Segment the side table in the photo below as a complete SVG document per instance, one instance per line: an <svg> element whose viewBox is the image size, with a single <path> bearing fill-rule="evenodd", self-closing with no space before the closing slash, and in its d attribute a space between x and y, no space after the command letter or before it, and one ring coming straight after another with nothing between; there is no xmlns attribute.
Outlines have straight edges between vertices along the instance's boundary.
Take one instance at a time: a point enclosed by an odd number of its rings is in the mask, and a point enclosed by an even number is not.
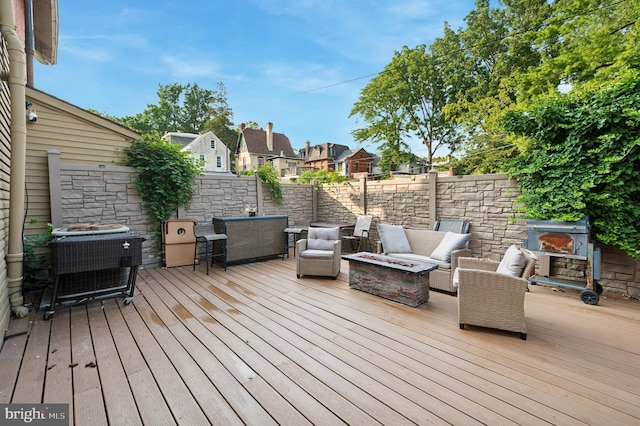
<svg viewBox="0 0 640 426"><path fill-rule="evenodd" d="M301 237L301 233L307 232L307 228L289 227L283 229L286 235L285 244L285 250L287 254L287 258L289 258L289 248L293 247L294 251L294 258L295 256L296 247L296 243ZM293 234L293 244L290 244L290 238Z"/></svg>

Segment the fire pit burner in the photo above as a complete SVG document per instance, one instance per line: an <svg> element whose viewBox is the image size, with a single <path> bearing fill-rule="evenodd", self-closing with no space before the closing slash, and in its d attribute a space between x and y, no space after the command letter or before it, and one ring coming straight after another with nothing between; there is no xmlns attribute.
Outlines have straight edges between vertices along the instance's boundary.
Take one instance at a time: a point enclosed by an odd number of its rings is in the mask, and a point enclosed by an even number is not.
<svg viewBox="0 0 640 426"><path fill-rule="evenodd" d="M436 269L438 265L419 262L411 262L385 255L362 252L341 257L349 261L349 287L414 307L418 306L429 300L429 272Z"/></svg>

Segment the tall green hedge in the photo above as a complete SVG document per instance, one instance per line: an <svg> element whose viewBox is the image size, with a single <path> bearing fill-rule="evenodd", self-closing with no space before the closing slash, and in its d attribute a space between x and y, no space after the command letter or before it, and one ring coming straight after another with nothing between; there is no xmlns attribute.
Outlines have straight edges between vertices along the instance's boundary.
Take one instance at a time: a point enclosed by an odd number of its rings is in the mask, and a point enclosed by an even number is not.
<svg viewBox="0 0 640 426"><path fill-rule="evenodd" d="M510 111L505 114L503 124L505 130L527 138L528 147L509 165L509 175L518 182L522 194L519 199L522 212L530 218L573 221L587 215L591 218L593 233L599 242L619 247L633 258L640 258L640 78L637 71L628 71L603 87L589 87L544 99L526 110Z"/></svg>

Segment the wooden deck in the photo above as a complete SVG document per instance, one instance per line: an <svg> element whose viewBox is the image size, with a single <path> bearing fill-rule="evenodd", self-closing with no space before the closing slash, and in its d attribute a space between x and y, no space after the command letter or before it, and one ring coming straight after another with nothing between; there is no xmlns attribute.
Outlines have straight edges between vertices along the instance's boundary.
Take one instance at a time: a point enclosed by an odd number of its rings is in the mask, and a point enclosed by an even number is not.
<svg viewBox="0 0 640 426"><path fill-rule="evenodd" d="M430 301L415 309L348 288L348 264L344 261L339 280L306 278L296 279L294 257L231 267L225 272L216 265L207 277L202 264L194 273L190 267L140 270L133 304L126 305L116 298L58 310L51 321L43 321L41 311L24 320L13 320L0 357L0 403L69 403L74 425L172 424L191 425L217 424L322 424L459 424L563 424L623 425L640 424L640 302L605 296L598 307L583 304L575 291L559 292L535 285L526 296L528 340L521 340L518 334L478 328L458 329L456 297L432 292Z"/></svg>

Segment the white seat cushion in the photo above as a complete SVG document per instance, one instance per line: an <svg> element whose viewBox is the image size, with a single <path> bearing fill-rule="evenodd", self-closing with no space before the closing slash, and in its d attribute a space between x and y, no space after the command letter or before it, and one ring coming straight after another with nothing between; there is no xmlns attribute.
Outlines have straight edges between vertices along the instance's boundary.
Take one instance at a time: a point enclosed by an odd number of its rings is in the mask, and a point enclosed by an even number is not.
<svg viewBox="0 0 640 426"><path fill-rule="evenodd" d="M332 258L334 253L333 254L333 250L330 251L326 250L309 249L305 250L301 253L298 255L304 258Z"/></svg>
<svg viewBox="0 0 640 426"><path fill-rule="evenodd" d="M457 288L459 284L459 268L456 268L454 271L452 278L452 286L453 288Z"/></svg>

